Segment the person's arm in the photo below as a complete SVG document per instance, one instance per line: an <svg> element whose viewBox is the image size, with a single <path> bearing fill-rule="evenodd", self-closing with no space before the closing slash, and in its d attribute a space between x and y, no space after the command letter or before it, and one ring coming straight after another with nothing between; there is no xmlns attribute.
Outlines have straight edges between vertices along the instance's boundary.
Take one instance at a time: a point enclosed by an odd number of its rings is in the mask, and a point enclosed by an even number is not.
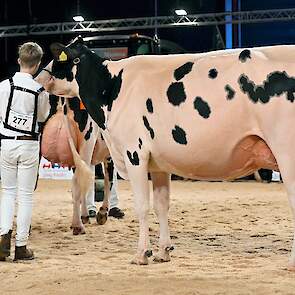
<svg viewBox="0 0 295 295"><path fill-rule="evenodd" d="M38 112L37 121L40 122L44 122L48 118L50 109L49 97L49 93L45 91L44 91L39 95L38 100Z"/></svg>
<svg viewBox="0 0 295 295"><path fill-rule="evenodd" d="M9 97L10 91L10 86L8 81L6 80L1 82L0 83L0 122L4 120L3 116L5 116L7 104L7 98Z"/></svg>

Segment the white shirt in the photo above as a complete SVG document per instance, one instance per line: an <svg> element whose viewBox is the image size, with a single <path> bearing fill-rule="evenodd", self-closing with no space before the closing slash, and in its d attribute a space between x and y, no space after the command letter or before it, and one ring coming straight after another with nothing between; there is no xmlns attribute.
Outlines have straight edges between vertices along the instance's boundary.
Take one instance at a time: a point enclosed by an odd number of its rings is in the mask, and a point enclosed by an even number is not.
<svg viewBox="0 0 295 295"><path fill-rule="evenodd" d="M0 85L0 134L7 136L15 136L26 135L20 132L4 128L3 123L5 119L7 108L9 98L11 90L10 84L8 79L1 82ZM32 99L32 94L21 91L15 89L13 96L12 107L17 111L24 113L31 113L34 108L34 99ZM13 77L13 81L15 86L23 87L31 90L35 91L39 90L42 86L33 79L33 76L27 73L17 72ZM44 122L47 118L49 114L50 107L49 100L49 95L45 90L39 94L38 98L37 117L37 122ZM38 130L38 126L37 124L35 132L39 131Z"/></svg>

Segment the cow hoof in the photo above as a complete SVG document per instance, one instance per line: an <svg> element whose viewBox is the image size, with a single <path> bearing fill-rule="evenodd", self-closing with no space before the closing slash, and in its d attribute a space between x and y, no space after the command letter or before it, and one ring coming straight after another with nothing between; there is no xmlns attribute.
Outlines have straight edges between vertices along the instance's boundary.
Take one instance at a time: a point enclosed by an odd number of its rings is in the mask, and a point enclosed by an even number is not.
<svg viewBox="0 0 295 295"><path fill-rule="evenodd" d="M73 231L73 235L81 235L86 233L84 228L80 227L72 227L74 226L71 227Z"/></svg>
<svg viewBox="0 0 295 295"><path fill-rule="evenodd" d="M81 216L82 223L85 224L90 224L90 220L89 216Z"/></svg>
<svg viewBox="0 0 295 295"><path fill-rule="evenodd" d="M146 250L143 255L137 255L131 262L131 264L142 265L148 265L148 258L152 256L153 254L152 250Z"/></svg>
<svg viewBox="0 0 295 295"><path fill-rule="evenodd" d="M153 260L154 262L161 263L167 262L171 261L170 254L170 252L174 250L174 246L167 246L164 250L160 250L155 256Z"/></svg>
<svg viewBox="0 0 295 295"><path fill-rule="evenodd" d="M134 258L131 262L131 264L140 265L148 265L148 259L145 255L143 258L137 258L139 257Z"/></svg>
<svg viewBox="0 0 295 295"><path fill-rule="evenodd" d="M162 263L169 262L171 259L169 255L169 254L162 255L162 257L160 254L156 254L153 260L153 261L157 263Z"/></svg>
<svg viewBox="0 0 295 295"><path fill-rule="evenodd" d="M96 218L97 224L102 225L106 223L108 216L108 210L101 207L97 213Z"/></svg>

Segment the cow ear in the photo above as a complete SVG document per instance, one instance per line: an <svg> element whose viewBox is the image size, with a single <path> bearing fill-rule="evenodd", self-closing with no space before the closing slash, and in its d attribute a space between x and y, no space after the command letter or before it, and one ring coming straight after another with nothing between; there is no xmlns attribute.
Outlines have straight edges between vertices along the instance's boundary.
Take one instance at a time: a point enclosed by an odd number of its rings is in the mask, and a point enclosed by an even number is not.
<svg viewBox="0 0 295 295"><path fill-rule="evenodd" d="M76 44L74 45L78 44L82 44L83 46L84 42L84 41L81 35L77 36L75 39L74 38L70 44L71 45Z"/></svg>
<svg viewBox="0 0 295 295"><path fill-rule="evenodd" d="M84 44L84 41L81 35L80 34L77 38L79 43L82 44Z"/></svg>
<svg viewBox="0 0 295 295"><path fill-rule="evenodd" d="M54 59L60 61L66 61L68 59L67 54L65 51L65 47L66 48L63 44L58 43L54 43L50 45L50 49L52 54L53 54Z"/></svg>

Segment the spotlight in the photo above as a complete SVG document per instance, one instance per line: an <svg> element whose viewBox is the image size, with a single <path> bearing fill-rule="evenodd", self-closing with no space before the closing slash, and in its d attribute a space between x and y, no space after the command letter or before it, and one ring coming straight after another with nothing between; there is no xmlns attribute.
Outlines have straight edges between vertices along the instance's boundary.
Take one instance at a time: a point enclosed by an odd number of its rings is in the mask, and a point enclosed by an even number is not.
<svg viewBox="0 0 295 295"><path fill-rule="evenodd" d="M77 16L73 16L73 20L77 22L83 22L84 21L84 17L80 15L75 15Z"/></svg>
<svg viewBox="0 0 295 295"><path fill-rule="evenodd" d="M188 14L187 13L185 9L175 9L175 13L179 16L183 16Z"/></svg>

